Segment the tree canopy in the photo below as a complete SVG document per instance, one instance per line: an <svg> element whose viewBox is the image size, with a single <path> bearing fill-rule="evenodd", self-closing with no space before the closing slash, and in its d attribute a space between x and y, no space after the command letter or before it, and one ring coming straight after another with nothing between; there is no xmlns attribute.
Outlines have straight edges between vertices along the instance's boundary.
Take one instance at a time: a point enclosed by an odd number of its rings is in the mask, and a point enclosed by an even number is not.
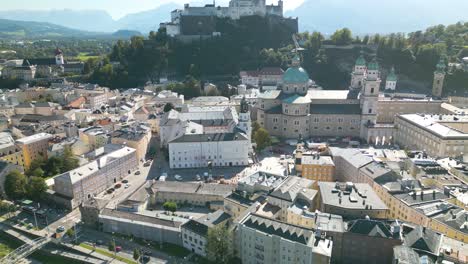
<svg viewBox="0 0 468 264"><path fill-rule="evenodd" d="M17 200L27 198L37 201L41 199L45 193L48 188L43 178L34 176L28 177L16 170L12 171L6 175L4 187L5 192L9 198Z"/></svg>
<svg viewBox="0 0 468 264"><path fill-rule="evenodd" d="M219 225L212 228L208 229L207 242L206 248L208 259L216 263L224 264L225 263L229 263L233 256L232 239L232 233L227 226L223 225Z"/></svg>

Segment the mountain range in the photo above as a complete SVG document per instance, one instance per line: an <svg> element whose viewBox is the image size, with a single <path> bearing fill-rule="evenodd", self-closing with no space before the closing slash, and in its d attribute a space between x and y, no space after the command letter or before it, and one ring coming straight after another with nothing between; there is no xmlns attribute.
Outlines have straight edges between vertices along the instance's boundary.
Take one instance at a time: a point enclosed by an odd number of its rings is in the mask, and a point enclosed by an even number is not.
<svg viewBox="0 0 468 264"><path fill-rule="evenodd" d="M62 10L20 10L0 11L0 18L11 20L25 21L46 22L74 29L93 32L112 32L123 29L139 31L144 33L158 29L161 22L170 20L170 12L182 6L174 3L170 3L159 6L158 8L133 14L129 14L115 21L106 11L100 10L72 10L68 9Z"/></svg>
<svg viewBox="0 0 468 264"><path fill-rule="evenodd" d="M347 27L356 34L402 32L410 32L424 29L430 26L440 24L451 24L468 19L468 0L462 0L387 0L383 1L373 0L306 0L296 9L285 12L285 16L299 17L300 31L312 31L316 30L331 35L336 29ZM120 29L140 31L144 34L152 30L157 30L161 22L170 21L170 11L182 7L177 3L168 3L154 9L127 15L117 20L113 19L105 10L58 10L38 11L26 10L0 11L0 18L14 20L45 22L80 30L95 32L113 32Z"/></svg>
<svg viewBox="0 0 468 264"><path fill-rule="evenodd" d="M140 32L132 30L119 30L113 33L94 32L74 29L46 22L17 21L17 20L0 19L0 39L24 39L67 38L99 38L126 39L136 35L141 35Z"/></svg>
<svg viewBox="0 0 468 264"><path fill-rule="evenodd" d="M428 27L440 24L453 24L460 21L468 21L468 1L464 0L391 0L306 0L300 6L293 10L285 13L285 16L299 17L299 21L300 31L319 31L326 34L331 34L337 29L346 27L356 34L381 33L404 32L411 32L419 30L423 30Z"/></svg>

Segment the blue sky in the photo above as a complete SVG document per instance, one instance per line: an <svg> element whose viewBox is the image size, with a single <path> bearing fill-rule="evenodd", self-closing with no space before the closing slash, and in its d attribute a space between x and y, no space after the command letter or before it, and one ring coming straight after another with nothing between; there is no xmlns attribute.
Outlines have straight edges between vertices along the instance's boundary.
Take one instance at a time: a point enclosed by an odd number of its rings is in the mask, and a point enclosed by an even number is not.
<svg viewBox="0 0 468 264"><path fill-rule="evenodd" d="M173 2L181 4L188 2L195 4L199 4L212 3L212 0L2 0L0 6L0 10L15 10L20 9L37 10L60 9L74 9L78 10L95 9L106 10L113 18L117 19L127 14L152 9L162 4ZM285 8L287 10L293 9L301 4L305 0L284 0ZM217 4L227 5L228 0L217 0ZM267 3L277 3L277 0L267 0Z"/></svg>

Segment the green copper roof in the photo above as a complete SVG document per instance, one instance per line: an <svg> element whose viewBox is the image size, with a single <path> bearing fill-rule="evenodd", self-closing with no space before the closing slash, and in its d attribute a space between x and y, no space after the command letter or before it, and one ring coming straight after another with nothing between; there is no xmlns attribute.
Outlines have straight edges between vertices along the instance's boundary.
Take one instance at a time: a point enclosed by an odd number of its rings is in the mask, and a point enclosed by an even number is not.
<svg viewBox="0 0 468 264"><path fill-rule="evenodd" d="M283 81L285 84L292 83L306 83L309 81L309 77L306 71L301 67L291 67L287 69L283 76Z"/></svg>
<svg viewBox="0 0 468 264"><path fill-rule="evenodd" d="M393 82L397 81L397 76L396 76L394 68L392 67L391 71L390 72L387 77L386 81L395 81Z"/></svg>
<svg viewBox="0 0 468 264"><path fill-rule="evenodd" d="M357 59L355 65L358 66L364 66L366 65L366 61L362 53L361 54Z"/></svg>
<svg viewBox="0 0 468 264"><path fill-rule="evenodd" d="M374 58L368 65L367 69L370 70L379 70L379 65L376 59Z"/></svg>
<svg viewBox="0 0 468 264"><path fill-rule="evenodd" d="M306 104L311 103L311 102L310 98L305 96L301 96L296 94L290 97L283 99L283 102L289 104Z"/></svg>

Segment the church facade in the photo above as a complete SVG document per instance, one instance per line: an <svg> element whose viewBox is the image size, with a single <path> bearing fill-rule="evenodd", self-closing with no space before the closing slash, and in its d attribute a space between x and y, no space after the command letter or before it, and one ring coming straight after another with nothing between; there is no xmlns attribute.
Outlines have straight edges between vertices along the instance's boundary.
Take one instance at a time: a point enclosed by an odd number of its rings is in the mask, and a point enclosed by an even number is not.
<svg viewBox="0 0 468 264"><path fill-rule="evenodd" d="M287 139L294 139L316 137L351 137L360 138L366 142L380 144L393 142L394 133L394 116L388 118L386 112L392 112L396 115L410 113L435 113L440 112L440 106L443 101L430 98L414 99L398 97L396 92L390 96L380 92L382 80L379 65L375 57L371 62L367 63L362 53L356 61L353 71L349 90L326 90L311 88L309 75L301 66L301 61L297 54L293 59L291 65L284 73L282 83L277 90L266 91L260 94L257 101L257 120L258 124L268 130L271 135ZM394 92L397 79L393 68L384 84L388 91ZM380 117L385 117L384 123Z"/></svg>

